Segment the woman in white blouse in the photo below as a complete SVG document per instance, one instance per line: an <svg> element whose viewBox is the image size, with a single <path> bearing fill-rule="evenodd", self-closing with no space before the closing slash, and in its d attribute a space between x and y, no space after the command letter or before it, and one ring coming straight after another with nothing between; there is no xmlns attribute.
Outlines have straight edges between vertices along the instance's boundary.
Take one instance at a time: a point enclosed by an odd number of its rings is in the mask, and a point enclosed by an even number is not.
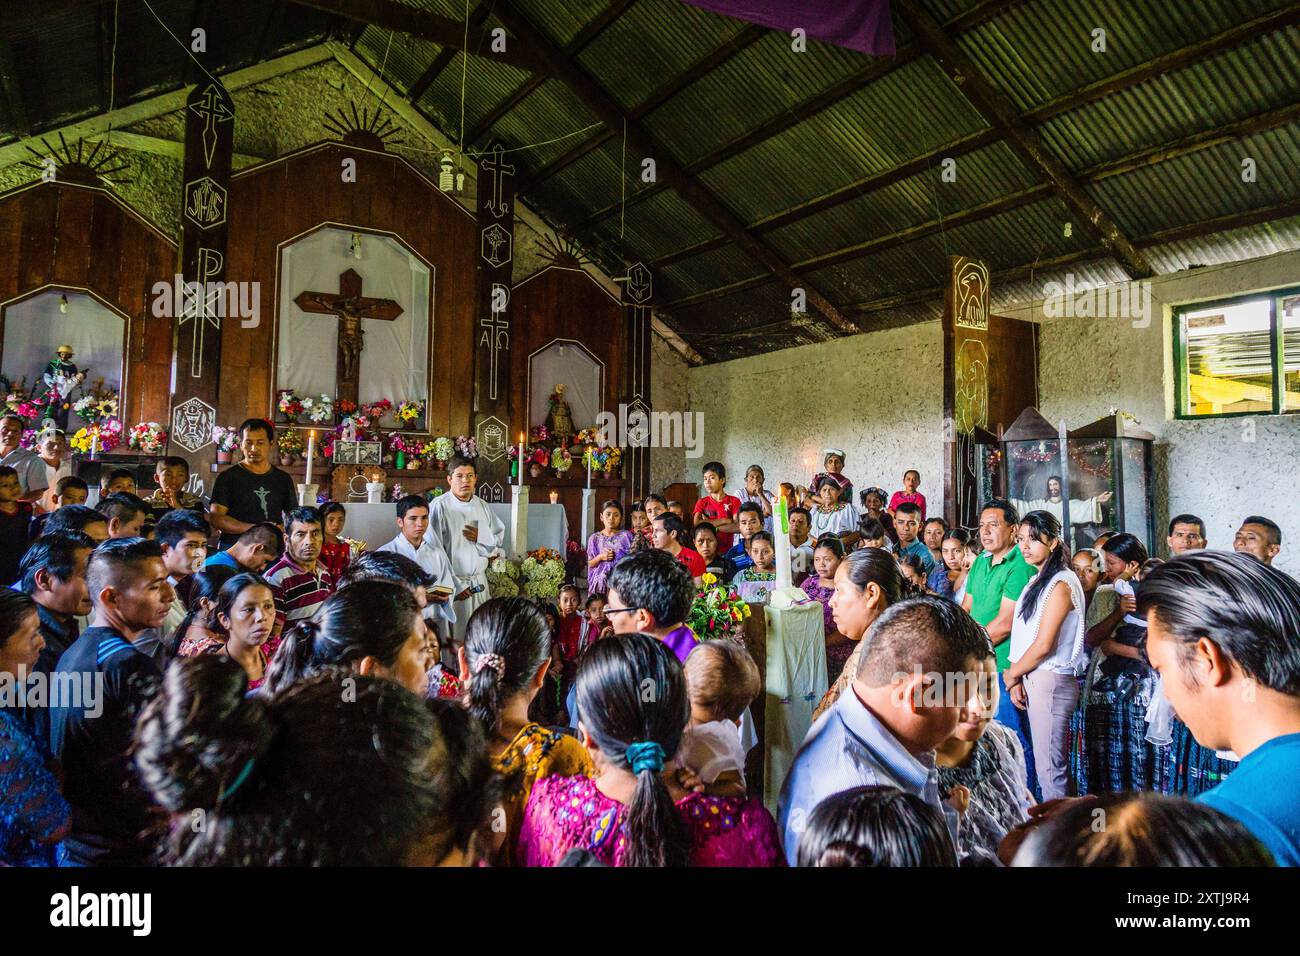
<svg viewBox="0 0 1300 956"><path fill-rule="evenodd" d="M1015 706L1027 711L1036 770L1044 801L1066 796L1069 776L1068 732L1071 716L1077 706L1079 694L1077 676L1084 664L1084 622L1086 608L1082 585L1069 563L1059 521L1051 513L1039 510L1025 515L1018 529L1018 545L1025 560L1039 570L1017 600L1010 637L1009 657L1011 664L1002 677Z"/></svg>
<svg viewBox="0 0 1300 956"><path fill-rule="evenodd" d="M830 476L823 476L814 491L822 497L820 502L815 500L810 503L810 516L811 536L813 540L820 540L824 534L832 534L838 537L847 549L852 547L858 539L858 511L852 504L840 500L840 487Z"/></svg>

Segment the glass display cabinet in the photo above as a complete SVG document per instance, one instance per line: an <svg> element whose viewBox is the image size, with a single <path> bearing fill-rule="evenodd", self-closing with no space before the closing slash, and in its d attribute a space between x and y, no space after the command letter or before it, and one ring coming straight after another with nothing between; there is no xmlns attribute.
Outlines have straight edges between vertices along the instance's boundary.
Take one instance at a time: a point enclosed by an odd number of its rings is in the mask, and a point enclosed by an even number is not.
<svg viewBox="0 0 1300 956"><path fill-rule="evenodd" d="M1153 472L1152 461L1154 436L1118 412L1071 431L1067 435L1067 451L1069 459L1069 492L1073 534L1071 540L1073 548L1090 547L1099 533L1105 529L1133 533L1151 551L1155 542Z"/></svg>
<svg viewBox="0 0 1300 956"><path fill-rule="evenodd" d="M1002 468L1007 498L1021 516L1036 510L1049 511L1062 522L1064 540L1072 541L1069 524L1070 517L1063 505L1068 489L1068 467L1063 446L1068 444L1062 429L1047 420L1033 407L1026 409L1004 433L1002 441Z"/></svg>

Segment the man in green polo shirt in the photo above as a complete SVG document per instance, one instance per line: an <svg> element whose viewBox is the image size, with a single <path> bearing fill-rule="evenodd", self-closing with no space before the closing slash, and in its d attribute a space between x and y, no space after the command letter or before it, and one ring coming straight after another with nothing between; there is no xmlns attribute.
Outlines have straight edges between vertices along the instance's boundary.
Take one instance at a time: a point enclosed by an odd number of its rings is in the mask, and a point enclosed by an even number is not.
<svg viewBox="0 0 1300 956"><path fill-rule="evenodd" d="M995 649L1000 695L995 719L1018 733L1024 745L1029 781L1036 781L1032 752L1025 715L1012 702L1002 679L1002 674L1009 666L1010 637L1016 601L1036 572L1024 559L1016 543L1019 516L1012 504L1000 499L991 499L980 509L979 534L984 550L974 562L968 576L963 607L976 622L984 626Z"/></svg>

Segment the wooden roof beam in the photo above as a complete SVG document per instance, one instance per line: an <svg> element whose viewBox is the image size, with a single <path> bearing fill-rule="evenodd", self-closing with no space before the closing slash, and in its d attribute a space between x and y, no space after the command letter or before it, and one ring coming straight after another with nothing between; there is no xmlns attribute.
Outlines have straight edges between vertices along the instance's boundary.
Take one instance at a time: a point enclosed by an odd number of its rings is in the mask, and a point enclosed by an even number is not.
<svg viewBox="0 0 1300 956"><path fill-rule="evenodd" d="M642 154L654 158L659 179L670 184L686 201L735 242L738 247L792 289L804 288L809 306L819 312L840 332L856 332L857 328L825 296L795 273L773 250L748 232L742 223L705 188L686 174L664 147L635 120L628 118L614 99L597 85L583 70L565 57L563 51L533 29L531 23L518 12L509 0L498 0L496 16L514 34L529 37L529 43L550 73L562 82L592 110L599 119L613 128L622 129L625 123L629 143Z"/></svg>

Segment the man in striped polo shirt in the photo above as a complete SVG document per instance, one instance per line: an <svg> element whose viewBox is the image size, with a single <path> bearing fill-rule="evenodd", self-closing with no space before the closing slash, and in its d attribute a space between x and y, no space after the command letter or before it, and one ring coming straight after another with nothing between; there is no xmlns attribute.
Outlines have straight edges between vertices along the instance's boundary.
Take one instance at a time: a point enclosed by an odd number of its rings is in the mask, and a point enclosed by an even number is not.
<svg viewBox="0 0 1300 956"><path fill-rule="evenodd" d="M274 655L284 630L299 621L310 619L335 588L335 580L319 559L323 544L323 520L317 508L299 507L288 514L286 520L286 546L283 556L269 567L264 576L271 588L276 606L276 623L268 645L268 655Z"/></svg>

